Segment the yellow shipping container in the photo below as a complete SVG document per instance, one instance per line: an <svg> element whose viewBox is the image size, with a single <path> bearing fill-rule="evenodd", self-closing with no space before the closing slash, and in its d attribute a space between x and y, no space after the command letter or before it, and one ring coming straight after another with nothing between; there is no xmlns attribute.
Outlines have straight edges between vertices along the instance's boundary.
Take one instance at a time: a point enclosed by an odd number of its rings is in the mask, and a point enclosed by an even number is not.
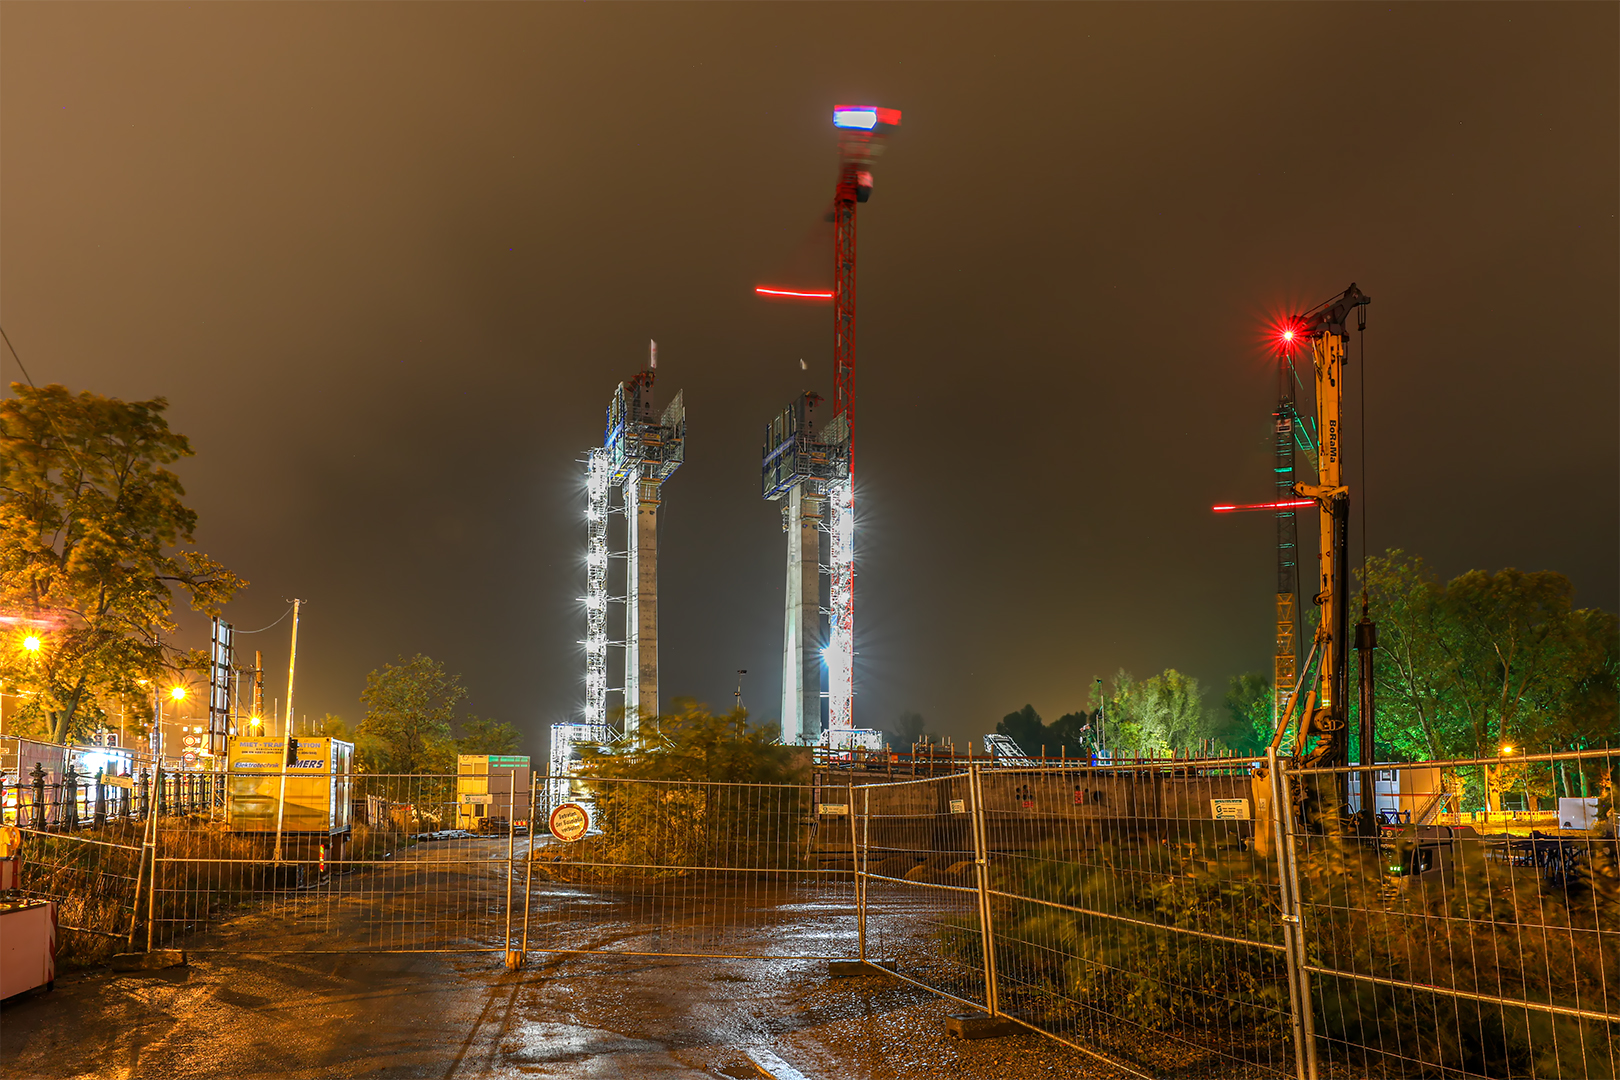
<svg viewBox="0 0 1620 1080"><path fill-rule="evenodd" d="M353 743L326 737L295 737L296 761L286 768L285 805L280 825L283 833L347 834L350 828ZM233 737L228 740L228 792L226 802L226 823L231 832L274 833L277 829L278 797L282 790L282 764L286 746L285 739L269 737Z"/></svg>

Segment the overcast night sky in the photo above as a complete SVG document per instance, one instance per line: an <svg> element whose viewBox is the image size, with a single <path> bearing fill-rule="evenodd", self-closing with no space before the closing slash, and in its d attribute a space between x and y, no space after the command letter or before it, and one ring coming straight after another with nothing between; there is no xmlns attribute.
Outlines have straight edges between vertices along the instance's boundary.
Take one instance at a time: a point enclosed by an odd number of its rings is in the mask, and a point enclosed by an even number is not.
<svg viewBox="0 0 1620 1080"><path fill-rule="evenodd" d="M659 341L658 400L686 391L688 461L665 488L661 562L662 692L729 706L738 667L756 718L778 715L784 541L776 507L759 500L759 448L764 422L801 388L831 393L831 311L757 300L751 288L796 266L834 190L834 103L877 103L905 110L860 218L857 723L881 727L909 707L960 740L1028 701L1049 719L1083 704L1094 676L1177 667L1202 679L1214 706L1229 674L1270 668L1274 549L1270 517L1212 515L1213 502L1268 498L1274 378L1262 336L1268 319L1358 285L1373 297L1364 349L1352 339L1349 417L1366 405L1366 484L1352 424L1349 480L1373 547L1420 552L1444 574L1511 566L1568 573L1582 605L1620 608L1620 8L1613 4L899 5L0 4L0 320L34 379L131 399L162 395L198 453L181 467L204 549L251 582L226 613L244 631L275 621L293 595L309 601L300 637L298 711L357 719L366 672L402 654L427 653L465 676L472 712L514 722L543 753L545 728L582 704L583 451L599 439L609 395ZM285 694L286 623L263 635L272 697Z"/></svg>

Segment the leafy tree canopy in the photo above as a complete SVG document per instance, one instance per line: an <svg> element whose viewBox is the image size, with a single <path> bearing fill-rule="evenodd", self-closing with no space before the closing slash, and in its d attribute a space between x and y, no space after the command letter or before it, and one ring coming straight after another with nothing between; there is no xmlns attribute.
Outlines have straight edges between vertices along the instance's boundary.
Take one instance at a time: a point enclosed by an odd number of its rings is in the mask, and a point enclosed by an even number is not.
<svg viewBox="0 0 1620 1080"><path fill-rule="evenodd" d="M1168 668L1163 673L1139 682L1122 669L1115 675L1111 690L1106 693L1105 742L1111 752L1126 755L1154 755L1195 748L1199 742L1214 735L1204 711L1198 680ZM1095 685L1092 692L1092 706L1101 704Z"/></svg>
<svg viewBox="0 0 1620 1080"><path fill-rule="evenodd" d="M447 673L441 663L420 654L370 672L361 700L368 710L356 729L357 752L366 772L414 774L455 772L455 746L450 735L456 708L467 695L458 675Z"/></svg>
<svg viewBox="0 0 1620 1080"><path fill-rule="evenodd" d="M0 403L0 614L7 618L0 654L0 679L29 698L20 718L52 742L82 737L102 717L101 703L122 699L135 716L151 701L150 686L165 673L199 665L200 654L185 654L166 642L176 631L173 613L174 590L183 592L194 609L214 616L244 581L192 547L198 515L183 502L184 488L167 465L193 453L187 438L168 429L164 397L131 403L86 392L74 395L58 384L37 388L12 383L12 395ZM40 648L31 652L21 647L26 636L38 637Z"/></svg>
<svg viewBox="0 0 1620 1080"><path fill-rule="evenodd" d="M891 748L900 751L905 751L928 735L926 722L922 714L909 710L902 712L888 732Z"/></svg>
<svg viewBox="0 0 1620 1080"><path fill-rule="evenodd" d="M676 699L674 712L640 723L635 734L608 746L585 746L582 751L582 775L593 777L775 784L803 782L808 772L809 756L803 748L779 745L777 725L750 726L745 709L736 709L718 716L690 699Z"/></svg>
<svg viewBox="0 0 1620 1080"><path fill-rule="evenodd" d="M1082 711L1069 713L1050 724L1045 723L1031 705L1026 704L1021 710L1006 715L996 726L996 731L1012 738L1027 755L1038 756L1043 752L1050 757L1086 758L1093 752L1093 713Z"/></svg>
<svg viewBox="0 0 1620 1080"><path fill-rule="evenodd" d="M1378 624L1379 646L1375 659L1378 688L1379 740L1407 759L1493 756L1502 744L1558 749L1614 745L1616 737L1616 674L1620 667L1620 623L1612 612L1573 608L1573 587L1564 575L1548 571L1469 571L1445 583L1419 558L1395 549L1368 561L1365 580L1371 615Z"/></svg>
<svg viewBox="0 0 1620 1080"><path fill-rule="evenodd" d="M521 735L512 725L486 718L470 717L460 725L462 733L455 741L457 752L464 754L480 754L509 755L518 753L521 745Z"/></svg>
<svg viewBox="0 0 1620 1080"><path fill-rule="evenodd" d="M1212 736L1225 747L1244 755L1265 754L1275 730L1273 715L1274 698L1271 680L1258 672L1231 677L1223 702L1224 718L1212 731Z"/></svg>

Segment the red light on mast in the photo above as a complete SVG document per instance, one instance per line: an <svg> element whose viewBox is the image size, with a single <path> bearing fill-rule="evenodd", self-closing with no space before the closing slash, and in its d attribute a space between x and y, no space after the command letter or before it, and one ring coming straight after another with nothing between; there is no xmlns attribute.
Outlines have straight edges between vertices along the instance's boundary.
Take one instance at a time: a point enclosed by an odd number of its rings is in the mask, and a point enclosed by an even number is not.
<svg viewBox="0 0 1620 1080"><path fill-rule="evenodd" d="M831 291L796 290L763 286L757 286L754 291L757 295L777 297L796 298L822 300L830 300L834 297Z"/></svg>
<svg viewBox="0 0 1620 1080"><path fill-rule="evenodd" d="M1213 512L1231 512L1290 509L1316 506L1315 500L1307 499L1298 499L1256 504L1220 504L1212 507Z"/></svg>

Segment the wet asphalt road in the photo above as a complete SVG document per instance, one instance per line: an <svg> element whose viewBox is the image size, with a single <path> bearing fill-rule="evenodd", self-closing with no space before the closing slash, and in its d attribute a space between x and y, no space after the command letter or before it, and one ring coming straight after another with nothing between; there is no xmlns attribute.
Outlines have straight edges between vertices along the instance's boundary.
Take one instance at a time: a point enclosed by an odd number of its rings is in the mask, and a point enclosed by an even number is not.
<svg viewBox="0 0 1620 1080"><path fill-rule="evenodd" d="M923 991L883 978L829 980L823 963L566 955L543 959L516 975L505 971L494 956L327 956L199 959L186 968L139 976L90 971L65 976L53 992L8 1003L0 1012L0 1077L196 1078L201 1077L550 1078L576 1080L750 1077L745 1048L765 1046L812 1079L1111 1077L1089 1057L1033 1034L963 1044L942 1034L946 1005Z"/></svg>
<svg viewBox="0 0 1620 1080"><path fill-rule="evenodd" d="M629 900L538 875L533 884L531 945L622 953L530 953L527 968L508 973L498 952L388 953L378 949L498 942L504 937L504 843L470 841L420 847L372 872L336 876L329 887L289 895L172 943L193 950L188 967L138 975L91 969L62 973L54 990L0 1005L0 1078L139 1078L143 1080L280 1077L433 1078L542 1078L588 1080L757 1077L745 1051L765 1047L812 1080L1107 1078L1115 1075L1092 1058L1033 1033L963 1044L944 1035L945 1016L960 1007L913 986L883 977L831 979L825 960L792 959L804 955L844 955L854 932L849 902L836 883L792 890L691 881L664 883ZM751 959L624 955L635 952L741 953ZM289 951L255 956L267 941Z"/></svg>

